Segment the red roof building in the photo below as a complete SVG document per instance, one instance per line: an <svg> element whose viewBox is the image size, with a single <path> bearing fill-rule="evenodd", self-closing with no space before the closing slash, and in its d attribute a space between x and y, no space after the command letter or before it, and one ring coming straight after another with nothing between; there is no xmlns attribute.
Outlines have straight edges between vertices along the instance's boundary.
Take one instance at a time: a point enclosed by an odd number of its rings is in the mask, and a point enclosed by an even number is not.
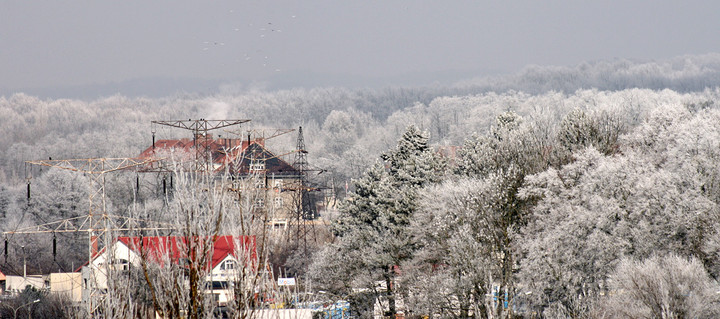
<svg viewBox="0 0 720 319"><path fill-rule="evenodd" d="M151 236L147 237L118 237L114 245L114 255L116 259L112 264L121 264L134 263L140 258L163 265L166 260L175 264L182 264L184 260L188 260L190 255L196 253L189 246L193 244L197 247L202 247L199 238L192 244L187 237L173 236ZM244 260L254 264L257 260L255 236L218 236L215 240L212 250L212 256L207 262L206 270L211 271L229 256L238 261ZM93 264L97 265L106 261L106 248L101 250L93 253ZM238 256L238 252L243 252L244 256ZM80 271L86 264L80 267L75 271Z"/></svg>
<svg viewBox="0 0 720 319"><path fill-rule="evenodd" d="M92 299L92 291L103 293L108 289L107 280L105 269L128 270L130 265L140 266L144 260L148 263L158 265L162 268L172 264L182 268L187 267L193 260L204 263L204 292L213 295L219 305L226 305L233 297L233 288L232 284L241 273L253 273L260 270L257 258L255 236L219 236L214 239L210 238L171 236L153 236L149 237L119 237L109 249L104 249L96 254L90 265L81 267L83 287L82 298L84 303ZM210 240L213 244L208 247Z"/></svg>
<svg viewBox="0 0 720 319"><path fill-rule="evenodd" d="M245 175L257 172L255 164L260 162L264 164L262 168L263 172L268 175L273 174L286 177L298 176L299 172L291 165L272 152L265 148L264 139L246 140L222 138L214 139L212 135L205 137L194 139L171 139L159 140L139 154L139 158L154 158L167 156L172 154L180 159L182 155L194 157L198 156L202 157L211 156L212 170L216 172L222 172L228 167L233 174Z"/></svg>
<svg viewBox="0 0 720 319"><path fill-rule="evenodd" d="M202 247L201 239L195 239L193 243L188 237L168 236L154 236L152 237L118 237L117 240L122 243L135 253L144 258L155 262L162 263L167 260L175 264L182 264L183 260L187 260L191 254L198 253L192 251L191 246ZM257 258L254 236L218 236L215 240L212 249L212 255L208 262L206 270L215 269L222 261L226 260L228 256L233 256L237 261L244 260L254 263ZM244 253L246 256L238 256L238 253Z"/></svg>

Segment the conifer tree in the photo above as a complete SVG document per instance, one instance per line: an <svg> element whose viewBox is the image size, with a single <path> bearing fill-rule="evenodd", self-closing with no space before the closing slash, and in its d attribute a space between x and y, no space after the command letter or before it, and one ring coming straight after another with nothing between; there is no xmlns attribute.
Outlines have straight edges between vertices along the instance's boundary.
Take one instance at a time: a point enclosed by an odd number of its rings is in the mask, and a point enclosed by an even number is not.
<svg viewBox="0 0 720 319"><path fill-rule="evenodd" d="M411 258L415 249L409 230L410 221L417 208L417 192L422 186L439 180L444 167L444 162L430 150L427 134L411 125L399 140L397 147L381 156L382 162L376 162L359 180L355 181L355 191L341 208L341 214L333 230L338 239L336 243L327 247L320 262L334 265L342 269L332 269L335 276L325 273L323 265L316 263L313 271L319 279L323 279L321 284L348 289L348 284L338 286L337 281L346 281L353 277L355 286L374 288L377 281L383 281L386 289L381 299L387 299L387 314L394 316L397 311L395 301L397 271L402 262ZM337 276L337 271L344 273L347 277ZM375 292L375 297L380 297L381 292Z"/></svg>

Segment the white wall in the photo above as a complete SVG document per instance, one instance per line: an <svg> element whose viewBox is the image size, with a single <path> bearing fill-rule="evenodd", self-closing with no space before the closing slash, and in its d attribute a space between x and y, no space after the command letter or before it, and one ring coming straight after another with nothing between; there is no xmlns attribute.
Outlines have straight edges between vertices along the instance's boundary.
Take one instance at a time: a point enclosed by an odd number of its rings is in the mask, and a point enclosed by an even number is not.
<svg viewBox="0 0 720 319"><path fill-rule="evenodd" d="M34 275L25 277L21 276L6 276L6 291L10 291L13 293L18 293L24 290L27 285L34 287L39 290L47 288L45 283L47 276L39 275Z"/></svg>

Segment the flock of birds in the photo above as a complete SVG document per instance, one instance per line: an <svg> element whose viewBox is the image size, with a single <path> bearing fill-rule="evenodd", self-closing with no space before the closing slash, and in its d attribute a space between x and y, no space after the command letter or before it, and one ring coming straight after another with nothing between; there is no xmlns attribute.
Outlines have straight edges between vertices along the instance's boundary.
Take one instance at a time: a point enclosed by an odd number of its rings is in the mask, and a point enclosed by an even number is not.
<svg viewBox="0 0 720 319"><path fill-rule="evenodd" d="M259 57L263 67L268 67L269 65L270 59L266 52L262 49L258 49L253 52L244 52L242 57L237 59L237 61L242 61L248 62ZM247 28L257 28L259 38L263 40L272 33L282 33L282 29L279 28L271 22L267 22L266 24L260 26L259 28L252 23L247 24ZM226 45L226 42L216 41L203 41L202 51L209 51ZM242 28L236 27L232 30L239 33ZM275 68L275 72L280 72L280 68ZM295 19L297 15L292 15L291 18ZM234 12L234 10L230 10L230 14Z"/></svg>

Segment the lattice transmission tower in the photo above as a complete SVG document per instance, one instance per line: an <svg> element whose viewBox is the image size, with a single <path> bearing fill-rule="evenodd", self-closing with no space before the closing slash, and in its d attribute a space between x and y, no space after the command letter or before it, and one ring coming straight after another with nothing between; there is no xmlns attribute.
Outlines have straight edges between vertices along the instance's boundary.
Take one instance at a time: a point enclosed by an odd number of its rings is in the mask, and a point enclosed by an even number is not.
<svg viewBox="0 0 720 319"><path fill-rule="evenodd" d="M211 172L213 167L212 162L213 160L211 151L212 135L208 132L219 129L242 124L250 121L249 119L229 120L209 120L203 119L195 120L190 119L186 120L151 121L152 124L161 125L189 130L193 132L193 138L195 150L195 160L193 170L200 172ZM154 129L153 131L153 146L154 144Z"/></svg>
<svg viewBox="0 0 720 319"><path fill-rule="evenodd" d="M298 178L294 186L292 187L295 192L294 197L293 214L289 230L295 233L291 236L295 241L296 247L307 253L308 249L308 237L312 236L314 242L314 230L312 220L316 218L317 212L315 202L310 193L319 190L311 186L308 180L308 172L313 171L319 171L316 169L311 169L308 164L307 155L302 127L299 127L294 161L293 166L298 172Z"/></svg>
<svg viewBox="0 0 720 319"><path fill-rule="evenodd" d="M85 232L88 236L88 265L91 266L97 248L106 248L112 246L112 239L110 233L116 231L145 231L170 229L166 226L151 221L122 216L111 215L106 212L105 179L105 174L122 170L135 169L149 165L161 159L149 158L140 159L134 158L90 158L88 159L44 160L26 161L27 164L44 166L82 173L88 177L89 184L88 197L88 214L84 216L66 219L7 232L3 233L7 240L7 235L23 234ZM88 314L92 314L96 311L103 299L104 295L99 289L88 289L89 296L86 303ZM109 276L109 266L105 263L104 275ZM28 198L30 189L31 175L28 179ZM97 281L96 273L92 271L90 275Z"/></svg>

